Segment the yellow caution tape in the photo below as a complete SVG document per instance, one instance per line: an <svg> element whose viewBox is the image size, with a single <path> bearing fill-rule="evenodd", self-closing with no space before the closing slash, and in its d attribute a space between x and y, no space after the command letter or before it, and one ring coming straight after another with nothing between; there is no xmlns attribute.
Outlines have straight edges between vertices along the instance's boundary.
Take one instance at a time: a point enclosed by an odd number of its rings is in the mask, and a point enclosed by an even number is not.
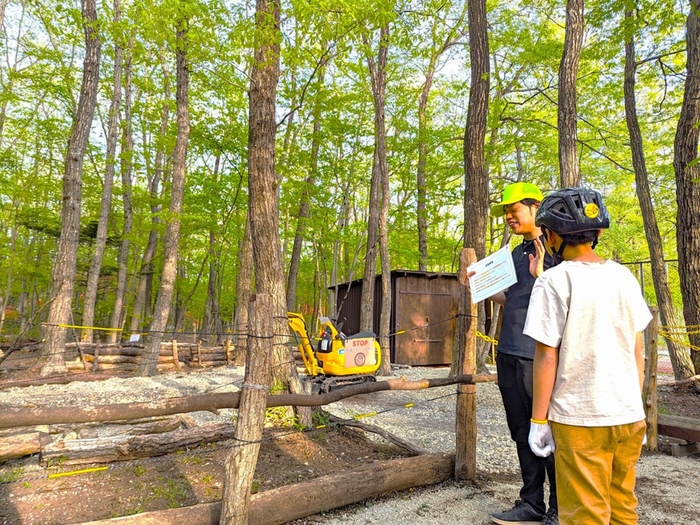
<svg viewBox="0 0 700 525"><path fill-rule="evenodd" d="M369 412L371 413L361 414L353 416L353 420L354 418L356 420L377 415L377 412Z"/></svg>
<svg viewBox="0 0 700 525"><path fill-rule="evenodd" d="M101 467L96 467L73 471L57 473L49 474L47 479L52 479L69 476L86 473L108 470L109 466L103 466Z"/></svg>
<svg viewBox="0 0 700 525"><path fill-rule="evenodd" d="M61 328L74 328L94 330L109 331L123 331L123 329L121 328L109 328L89 326L71 325L69 325L60 323L57 325Z"/></svg>

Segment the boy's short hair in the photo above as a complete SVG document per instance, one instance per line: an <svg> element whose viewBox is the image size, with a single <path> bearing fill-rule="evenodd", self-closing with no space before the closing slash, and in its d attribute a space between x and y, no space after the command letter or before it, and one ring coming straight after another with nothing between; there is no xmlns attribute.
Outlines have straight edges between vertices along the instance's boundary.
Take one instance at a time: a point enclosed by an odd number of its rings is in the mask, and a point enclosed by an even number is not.
<svg viewBox="0 0 700 525"><path fill-rule="evenodd" d="M560 235L562 239L567 245L571 246L575 246L596 243L598 239L598 234L599 230L589 230L580 232Z"/></svg>

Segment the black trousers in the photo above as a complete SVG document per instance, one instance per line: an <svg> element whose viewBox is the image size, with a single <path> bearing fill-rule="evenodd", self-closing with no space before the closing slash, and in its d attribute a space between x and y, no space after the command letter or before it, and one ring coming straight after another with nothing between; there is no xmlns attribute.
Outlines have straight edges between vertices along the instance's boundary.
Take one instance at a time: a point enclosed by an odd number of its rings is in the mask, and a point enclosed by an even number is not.
<svg viewBox="0 0 700 525"><path fill-rule="evenodd" d="M555 472L553 454L544 459L535 455L531 450L528 442L533 396L533 361L528 359L508 354L498 353L496 361L497 367L499 389L502 397L508 425L512 438L516 443L523 484L520 494L520 498L532 506L536 511L544 513L546 509L544 499L544 489L545 477L548 477L550 487L549 508L557 509Z"/></svg>

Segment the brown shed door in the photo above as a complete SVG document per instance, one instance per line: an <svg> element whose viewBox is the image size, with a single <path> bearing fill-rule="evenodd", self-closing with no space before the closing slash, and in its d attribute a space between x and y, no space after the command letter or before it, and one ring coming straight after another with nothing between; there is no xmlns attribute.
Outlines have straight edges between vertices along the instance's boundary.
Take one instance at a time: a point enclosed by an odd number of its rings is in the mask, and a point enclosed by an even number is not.
<svg viewBox="0 0 700 525"><path fill-rule="evenodd" d="M417 365L442 365L451 363L452 350L455 328L455 316L457 312L457 304L456 299L452 293L408 291L398 289L396 316L396 332L406 330L403 334L396 336L395 347L395 360L396 364Z"/></svg>

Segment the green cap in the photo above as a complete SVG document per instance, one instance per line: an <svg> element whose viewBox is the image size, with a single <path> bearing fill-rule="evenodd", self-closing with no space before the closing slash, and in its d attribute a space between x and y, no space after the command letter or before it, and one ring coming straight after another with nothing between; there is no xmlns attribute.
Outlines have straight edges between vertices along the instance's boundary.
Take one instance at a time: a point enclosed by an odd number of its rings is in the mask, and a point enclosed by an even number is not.
<svg viewBox="0 0 700 525"><path fill-rule="evenodd" d="M543 200L543 194L535 184L524 182L517 182L507 185L504 189L501 202L493 205L490 209L490 215L496 217L502 217L505 213L504 206L518 202L519 202L525 199L533 199L539 201Z"/></svg>

